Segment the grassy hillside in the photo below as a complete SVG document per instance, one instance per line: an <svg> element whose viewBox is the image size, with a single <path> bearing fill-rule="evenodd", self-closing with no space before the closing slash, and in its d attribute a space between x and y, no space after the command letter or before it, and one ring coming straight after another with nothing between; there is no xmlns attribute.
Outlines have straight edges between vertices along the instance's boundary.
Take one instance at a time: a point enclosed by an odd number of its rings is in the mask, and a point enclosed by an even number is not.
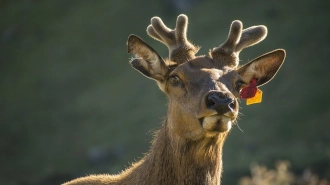
<svg viewBox="0 0 330 185"><path fill-rule="evenodd" d="M207 54L208 50L222 43L227 35L231 20L240 19L246 27L262 23L268 27L269 32L265 41L242 52L240 56L243 63L275 48L284 48L288 52L286 61L274 80L261 88L264 93L263 102L257 105L245 106L243 100L239 127L234 128L225 144L223 181L227 184L235 184L238 178L248 173L250 163L255 162L270 165L279 159L288 159L297 173L309 167L321 175L330 177L330 112L329 103L330 85L328 81L330 74L327 69L330 65L327 61L330 48L330 27L328 23L330 3L326 1L281 1L265 2L260 0L248 1L196 1L189 7L178 9L166 1L143 0L138 3L134 1L76 1L52 0L36 1L1 1L0 6L0 106L1 110L0 123L0 184L39 184L58 180L57 185L65 179L90 173L115 173L121 170L131 162L140 158L148 149L153 130L157 129L166 114L166 98L158 89L154 82L145 78L129 66L129 57L125 46L128 35L133 33L139 35L163 56L167 56L166 47L147 37L145 30L152 16L158 15L173 29L178 13L186 13L190 20L188 36L196 44L203 47L198 54Z"/></svg>

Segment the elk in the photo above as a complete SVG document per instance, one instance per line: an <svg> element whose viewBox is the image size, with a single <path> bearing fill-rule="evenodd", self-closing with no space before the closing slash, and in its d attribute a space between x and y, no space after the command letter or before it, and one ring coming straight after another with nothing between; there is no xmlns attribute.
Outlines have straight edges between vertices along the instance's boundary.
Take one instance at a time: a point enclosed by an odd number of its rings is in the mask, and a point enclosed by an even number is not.
<svg viewBox="0 0 330 185"><path fill-rule="evenodd" d="M148 35L166 45L169 51L169 59L163 59L155 50L136 35L130 35L127 42L128 53L135 56L130 62L131 66L145 76L156 81L159 87L168 97L168 108L167 115L160 129L155 135L150 150L140 161L136 162L122 172L116 175L91 175L79 178L66 183L64 185L130 185L134 184L155 185L203 185L216 185L220 184L222 168L222 147L227 136L237 118L239 110L238 100L242 89L248 87L253 80L256 87L266 84L273 78L285 60L285 53L284 49L278 49L262 55L244 65L239 67L239 54L242 50L259 42L267 36L267 28L263 26L253 26L243 30L241 22L237 20L232 22L227 40L218 47L214 48L209 52L209 56L195 56L199 48L187 40L187 31L188 19L186 15L180 14L177 19L175 30L168 28L159 17L152 17L151 24L147 28Z"/></svg>

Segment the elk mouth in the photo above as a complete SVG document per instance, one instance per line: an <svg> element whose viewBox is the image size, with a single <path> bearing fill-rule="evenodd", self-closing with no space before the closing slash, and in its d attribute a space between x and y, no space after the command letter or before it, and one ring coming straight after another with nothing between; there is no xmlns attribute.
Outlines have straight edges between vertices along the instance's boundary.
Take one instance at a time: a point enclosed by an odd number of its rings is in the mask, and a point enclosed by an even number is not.
<svg viewBox="0 0 330 185"><path fill-rule="evenodd" d="M234 115L230 112L226 113L221 115L217 114L203 117L198 119L201 125L206 132L211 133L215 133L213 134L225 132L230 130L232 126L232 122L235 120Z"/></svg>

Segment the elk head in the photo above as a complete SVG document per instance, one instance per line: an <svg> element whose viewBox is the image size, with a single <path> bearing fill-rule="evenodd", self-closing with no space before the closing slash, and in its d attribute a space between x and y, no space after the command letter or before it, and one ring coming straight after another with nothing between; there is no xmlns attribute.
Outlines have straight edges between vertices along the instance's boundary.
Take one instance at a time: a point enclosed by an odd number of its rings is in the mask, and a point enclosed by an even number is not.
<svg viewBox="0 0 330 185"><path fill-rule="evenodd" d="M242 23L239 21L232 22L227 40L218 47L214 48L208 56L195 56L199 49L198 47L188 41L186 36L188 20L187 16L183 15L179 15L176 24L176 28L173 30L165 26L161 19L157 17L153 17L147 29L148 35L166 45L169 51L169 58L165 60L151 47L138 37L134 35L130 35L127 42L128 52L137 56L131 60L131 66L146 76L154 80L158 83L160 89L167 95L169 100L168 109L168 128L180 138L196 140L204 138L211 138L222 133L228 132L238 116L239 108L238 100L241 89L249 85L253 78L257 81L257 86L260 86L270 81L278 71L284 61L285 55L285 51L281 49L275 50L258 57L245 65L238 67L239 53L242 49L253 45L259 42L265 38L267 34L267 28L264 26L255 26L242 30Z"/></svg>

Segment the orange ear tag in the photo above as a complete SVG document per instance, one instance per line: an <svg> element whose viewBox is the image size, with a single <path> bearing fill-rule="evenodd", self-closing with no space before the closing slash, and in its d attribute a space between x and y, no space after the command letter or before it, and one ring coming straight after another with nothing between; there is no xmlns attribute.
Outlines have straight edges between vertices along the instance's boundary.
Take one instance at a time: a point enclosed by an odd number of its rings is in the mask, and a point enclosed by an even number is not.
<svg viewBox="0 0 330 185"><path fill-rule="evenodd" d="M246 99L246 104L248 105L252 104L259 103L262 101L262 91L256 86L257 80L258 79L252 79L248 87L243 88L240 92L240 98L242 99Z"/></svg>
<svg viewBox="0 0 330 185"><path fill-rule="evenodd" d="M257 89L257 91L254 97L246 99L246 105L254 104L259 103L262 101L262 91L259 89Z"/></svg>

